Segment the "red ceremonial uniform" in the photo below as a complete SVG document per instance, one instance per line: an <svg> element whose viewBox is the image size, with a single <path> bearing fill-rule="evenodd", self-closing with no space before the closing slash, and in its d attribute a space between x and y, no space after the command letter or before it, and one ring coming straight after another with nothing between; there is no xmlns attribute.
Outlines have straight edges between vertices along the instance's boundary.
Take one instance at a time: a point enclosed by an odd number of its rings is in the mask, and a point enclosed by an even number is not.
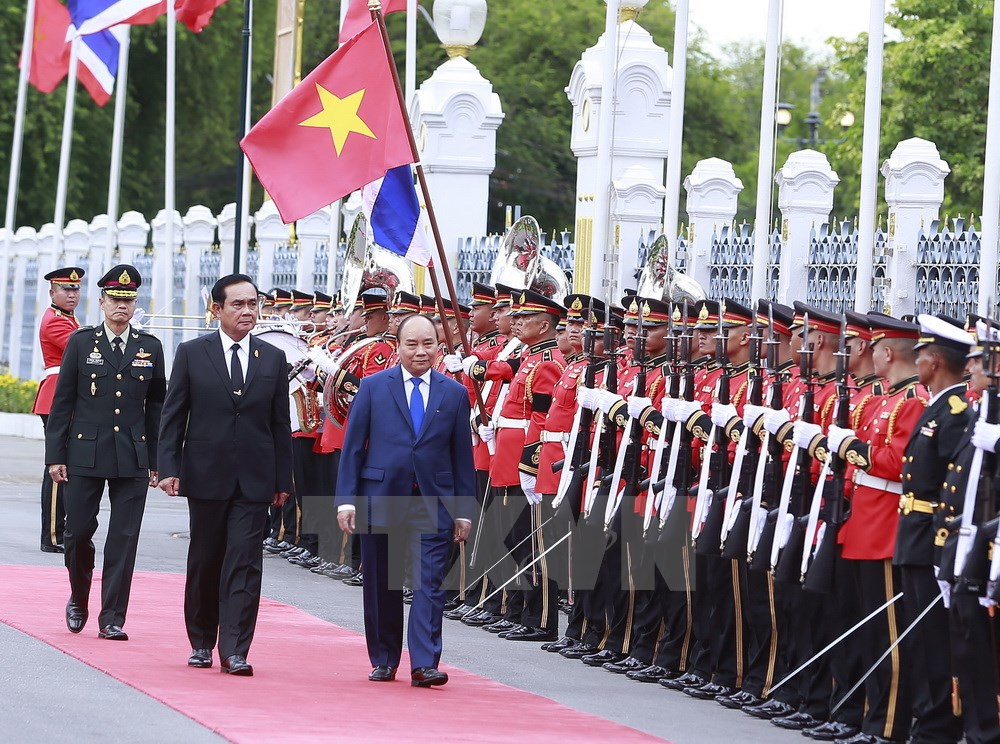
<svg viewBox="0 0 1000 744"><path fill-rule="evenodd" d="M51 305L43 314L39 329L39 340L45 372L45 376L38 389L31 413L45 415L49 414L55 389L62 357L70 335L81 326L73 314L64 311Z"/></svg>
<svg viewBox="0 0 1000 744"><path fill-rule="evenodd" d="M577 389L580 384L587 365L587 358L581 353L566 359L567 366L552 390L552 404L546 417L542 434L542 445L539 457L536 490L539 494L552 495L556 494L562 473L553 472L553 464L570 456L566 449L571 433L574 418L578 408L577 399Z"/></svg>

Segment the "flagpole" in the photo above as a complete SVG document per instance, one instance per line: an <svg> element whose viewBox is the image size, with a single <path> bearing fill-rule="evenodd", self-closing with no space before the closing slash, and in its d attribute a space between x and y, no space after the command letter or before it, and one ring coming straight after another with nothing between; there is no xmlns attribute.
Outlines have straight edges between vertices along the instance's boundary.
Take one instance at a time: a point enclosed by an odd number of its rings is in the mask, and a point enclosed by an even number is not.
<svg viewBox="0 0 1000 744"><path fill-rule="evenodd" d="M24 124L28 81L32 58L34 34L35 0L27 0L25 24L23 35L21 65L19 75L14 127L4 225L5 229L5 237L3 255L0 261L0 292L4 293L4 299L0 303L0 350L3 345L10 299L7 294L10 265L13 259L13 251L19 174L23 144Z"/></svg>
<svg viewBox="0 0 1000 744"><path fill-rule="evenodd" d="M675 15L675 30L673 48L673 59L671 105L669 129L668 159L666 169L666 190L664 210L664 232L670 251L670 260L674 261L678 229L678 215L681 180L681 157L682 153L686 80L686 62L688 46L688 28L689 0L678 0Z"/></svg>
<svg viewBox="0 0 1000 744"><path fill-rule="evenodd" d="M408 112L408 105L415 95L416 83L416 64L418 4L417 0L407 0L406 15L406 42L405 65L405 102L404 113Z"/></svg>
<svg viewBox="0 0 1000 744"><path fill-rule="evenodd" d="M95 276L100 277L109 270L112 265L114 250L116 245L118 212L119 208L125 114L127 95L131 26L126 24L124 37L120 39L118 67L115 84L115 103L111 157L109 178L107 215L108 220L103 261L96 268Z"/></svg>
<svg viewBox="0 0 1000 744"><path fill-rule="evenodd" d="M55 230L54 234L55 244L54 253L57 259L62 252L69 169L70 163L77 77L79 47L81 36L75 36L71 42L71 46L64 113L54 217L53 221Z"/></svg>
<svg viewBox="0 0 1000 744"><path fill-rule="evenodd" d="M419 151L406 110L400 79L392 56L390 43L379 0L369 0L369 8L373 18L378 24L387 60L393 79L399 105L401 110L418 180L424 199L428 220L430 224L438 257L446 284L449 298L453 306L461 346L466 355L472 355L472 349L459 308L458 296L451 273L423 169L419 161ZM429 266L427 272L430 276L440 317L444 320L447 316L438 277L434 266ZM486 408L477 382L473 380L473 392L484 422ZM450 354L455 352L449 333L445 333L445 343Z"/></svg>
<svg viewBox="0 0 1000 744"><path fill-rule="evenodd" d="M234 238L233 272L238 274L245 261L243 254L248 230L249 206L249 181L246 164L246 157L238 143L247 134L249 121L250 93L251 43L252 36L253 0L244 0L244 16L242 32L242 51L240 117L237 144L239 156L237 164L237 183L236 218Z"/></svg>
<svg viewBox="0 0 1000 744"><path fill-rule="evenodd" d="M167 41L166 50L166 119L165 123L164 206L166 220L165 225L163 250L154 253L153 290L150 306L152 311L165 308L171 303L173 296L173 268L175 193L175 129L176 87L176 10L174 2L167 2L166 24Z"/></svg>
<svg viewBox="0 0 1000 744"><path fill-rule="evenodd" d="M1000 15L995 8L993 20L990 67L984 176L983 207L981 219L982 229L978 307L979 314L990 317L994 310L991 306L997 285L998 242L1000 238L1000 162L1000 76Z"/></svg>

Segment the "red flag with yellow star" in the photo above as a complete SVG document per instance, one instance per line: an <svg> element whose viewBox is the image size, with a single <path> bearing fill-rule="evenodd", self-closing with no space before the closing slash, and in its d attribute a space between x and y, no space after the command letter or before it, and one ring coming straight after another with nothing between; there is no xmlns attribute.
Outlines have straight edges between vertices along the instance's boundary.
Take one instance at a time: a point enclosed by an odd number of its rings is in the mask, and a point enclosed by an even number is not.
<svg viewBox="0 0 1000 744"><path fill-rule="evenodd" d="M378 25L374 23L343 45L312 72L253 127L240 143L262 185L272 198L285 224L313 213L384 175L391 168L414 162L405 115L400 106L388 55Z"/></svg>

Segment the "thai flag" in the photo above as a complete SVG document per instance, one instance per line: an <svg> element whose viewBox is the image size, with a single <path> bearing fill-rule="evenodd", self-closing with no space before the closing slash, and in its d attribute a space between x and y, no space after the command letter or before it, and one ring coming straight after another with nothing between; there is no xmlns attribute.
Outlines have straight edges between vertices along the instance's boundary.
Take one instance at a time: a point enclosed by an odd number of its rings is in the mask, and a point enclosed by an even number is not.
<svg viewBox="0 0 1000 744"><path fill-rule="evenodd" d="M119 53L122 41L128 32L127 27L120 26L84 36L80 40L78 54L78 78L97 105L102 106L109 101L114 91L119 59ZM75 36L75 28L71 24L69 34Z"/></svg>
<svg viewBox="0 0 1000 744"><path fill-rule="evenodd" d="M389 170L384 177L364 187L362 195L363 211L369 223L374 243L420 265L427 266L431 258L431 246L423 226L420 208L409 165L404 165Z"/></svg>
<svg viewBox="0 0 1000 744"><path fill-rule="evenodd" d="M67 4L76 34L87 35L121 24L146 24L154 22L162 12L160 7L162 0L68 0Z"/></svg>

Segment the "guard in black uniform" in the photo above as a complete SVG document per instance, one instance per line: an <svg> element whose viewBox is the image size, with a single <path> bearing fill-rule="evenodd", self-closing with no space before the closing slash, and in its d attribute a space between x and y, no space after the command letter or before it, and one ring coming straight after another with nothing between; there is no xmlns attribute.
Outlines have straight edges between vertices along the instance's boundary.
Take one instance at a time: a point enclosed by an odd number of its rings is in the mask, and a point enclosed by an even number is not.
<svg viewBox="0 0 1000 744"><path fill-rule="evenodd" d="M69 337L46 431L46 463L53 481L66 483L65 563L70 577L71 597L66 608L66 623L71 632L80 633L86 622L95 555L93 540L102 496L107 482L111 505L102 579L102 609L99 617L100 637L112 640L129 640L123 631L141 522L148 488L157 482L156 462L159 422L166 386L161 343L151 334L133 329L129 323L134 314L141 277L132 265L117 265L97 283L101 290L100 306L106 320L100 325L81 329Z"/></svg>
<svg viewBox="0 0 1000 744"><path fill-rule="evenodd" d="M932 397L915 427L903 456L902 471L903 494L900 498L898 529L893 562L900 569L904 627L909 627L924 610L935 603L904 640L906 656L910 659L914 722L911 730L912 742L956 742L963 736L959 705L953 706L947 608L938 598L939 590L934 571L936 552L934 514L939 502L941 487L958 452L963 432L972 420L963 379L967 354L974 341L968 333L939 317L921 314L916 364L919 381L929 389Z"/></svg>

